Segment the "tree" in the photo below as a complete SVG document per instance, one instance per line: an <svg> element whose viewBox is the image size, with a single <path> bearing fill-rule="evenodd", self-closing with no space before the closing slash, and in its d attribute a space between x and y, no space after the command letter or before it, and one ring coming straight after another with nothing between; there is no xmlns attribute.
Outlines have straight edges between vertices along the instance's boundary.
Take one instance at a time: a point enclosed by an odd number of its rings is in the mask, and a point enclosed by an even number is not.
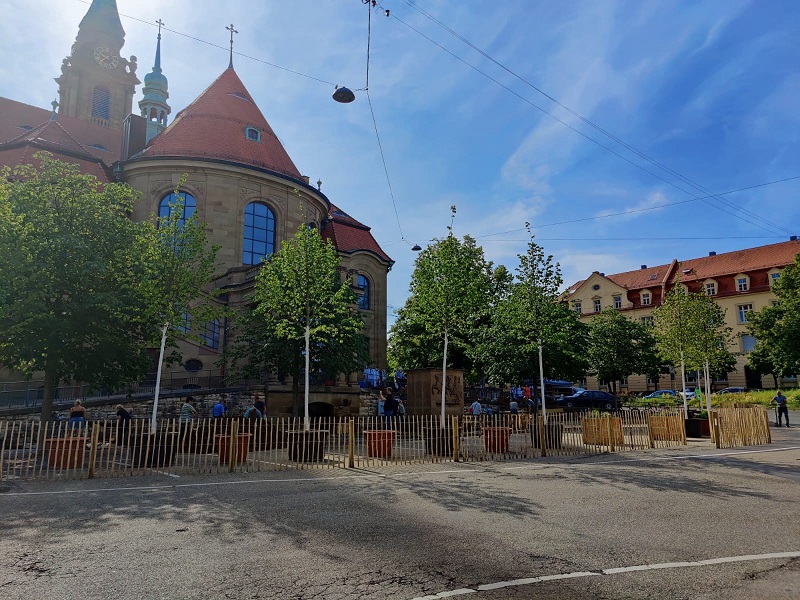
<svg viewBox="0 0 800 600"><path fill-rule="evenodd" d="M793 264L786 267L773 287L773 291L778 299L776 304L767 306L756 312L748 313L748 330L756 339L756 344L748 356L748 363L759 375L772 374L777 388L780 377L797 375L800 369L800 253Z"/></svg>
<svg viewBox="0 0 800 600"><path fill-rule="evenodd" d="M492 290L495 285L491 263L485 260L482 250L469 235L460 240L453 235L451 223L447 237L435 240L417 257L410 285L410 294L405 305L398 313L398 320L391 330L391 347L395 358L402 358L405 368L431 367L435 355L441 356L442 372L441 427L445 427L445 395L448 352L463 352L464 357L475 357L474 346L470 341L476 331L476 325L484 320L489 310ZM454 218L456 210L454 205L451 209Z"/></svg>
<svg viewBox="0 0 800 600"><path fill-rule="evenodd" d="M660 363L656 347L655 338L649 326L632 320L610 307L593 317L589 324L589 332L588 355L590 366L599 379L612 382L613 390L616 394L616 382L634 374L657 374Z"/></svg>
<svg viewBox="0 0 800 600"><path fill-rule="evenodd" d="M0 364L30 377L37 372L45 374L41 420L50 420L55 387L62 381L82 381L99 388L112 388L137 380L146 373L151 361L146 349L154 341L153 330L149 325L147 300L143 297L141 282L145 274L141 258L142 247L139 227L127 218L136 197L127 185L112 183L102 185L95 177L79 173L78 167L55 160L48 153L36 153L39 169L29 165L3 170L0 179L0 274Z"/></svg>
<svg viewBox="0 0 800 600"><path fill-rule="evenodd" d="M725 325L725 312L711 297L701 294L687 292L678 282L667 294L663 304L654 311L655 330L659 351L663 359L674 364L680 364L685 413L688 417L688 407L685 372L686 368L699 370L703 369L706 375L706 399L710 403L709 379L711 373L727 372L735 367L735 358L728 348L732 341L731 329Z"/></svg>
<svg viewBox="0 0 800 600"><path fill-rule="evenodd" d="M241 333L229 356L237 363L249 363L244 372L258 375L274 369L292 374L295 412L298 412L300 376L305 371L305 429L309 430L309 378L311 372L320 372L333 377L363 369L369 361L368 341L362 332L364 321L357 307L357 296L348 282L340 278L340 260L332 244L322 239L316 229L302 226L292 238L283 242L279 251L264 263L256 278L253 309L242 314L237 321Z"/></svg>
<svg viewBox="0 0 800 600"><path fill-rule="evenodd" d="M213 296L207 290L218 266L216 258L219 248L208 244L204 223L199 221L197 211L187 217L184 206L184 195L179 192L187 177L184 173L177 186L167 214L157 218L152 214L150 220L142 224L145 251L143 257L145 268L145 276L142 282L143 295L147 305L150 323L156 323L160 330L160 346L154 400L151 418L151 432L155 432L161 375L166 344L174 345L175 336L199 338L197 330L192 330L190 323L204 324L219 317L221 310L213 301Z"/></svg>

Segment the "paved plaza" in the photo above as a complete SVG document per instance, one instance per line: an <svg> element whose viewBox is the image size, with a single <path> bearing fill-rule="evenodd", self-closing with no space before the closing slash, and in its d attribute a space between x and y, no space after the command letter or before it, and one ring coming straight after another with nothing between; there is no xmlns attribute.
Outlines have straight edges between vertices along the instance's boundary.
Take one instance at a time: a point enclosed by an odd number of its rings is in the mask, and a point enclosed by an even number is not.
<svg viewBox="0 0 800 600"><path fill-rule="evenodd" d="M465 463L340 470L305 470L215 477L155 475L137 478L58 482L0 482L0 597L12 599L58 598L189 599L400 599L468 597L474 600L559 598L750 600L797 599L800 588L800 525L796 516L800 484L800 429L773 429L772 445L732 450L716 450L707 442L692 442L686 447L590 457L553 458L501 463Z"/></svg>

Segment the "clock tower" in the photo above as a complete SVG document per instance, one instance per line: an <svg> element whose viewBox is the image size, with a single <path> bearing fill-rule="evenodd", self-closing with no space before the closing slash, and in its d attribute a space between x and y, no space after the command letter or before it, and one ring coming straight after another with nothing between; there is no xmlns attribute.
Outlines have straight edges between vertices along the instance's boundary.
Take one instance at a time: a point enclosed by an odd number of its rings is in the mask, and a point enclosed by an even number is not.
<svg viewBox="0 0 800 600"><path fill-rule="evenodd" d="M59 112L74 117L111 129L121 130L123 121L132 111L132 102L136 84L140 83L136 75L136 56L126 59L121 56L125 33L121 23L115 0L94 0L80 24L78 33L70 54L62 61L61 76L55 79L59 86Z"/></svg>

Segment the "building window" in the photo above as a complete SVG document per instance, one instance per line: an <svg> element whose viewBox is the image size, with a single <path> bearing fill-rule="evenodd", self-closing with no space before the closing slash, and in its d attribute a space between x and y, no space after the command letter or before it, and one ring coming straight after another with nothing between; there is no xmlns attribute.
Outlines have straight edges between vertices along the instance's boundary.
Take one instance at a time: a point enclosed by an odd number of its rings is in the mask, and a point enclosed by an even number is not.
<svg viewBox="0 0 800 600"><path fill-rule="evenodd" d="M109 90L103 87L97 87L93 89L92 102L92 106L91 117L98 117L104 119L109 119L110 109L110 94Z"/></svg>
<svg viewBox="0 0 800 600"><path fill-rule="evenodd" d="M654 326L654 318L651 314L650 316L646 316L640 317L640 322L644 325L650 326Z"/></svg>
<svg viewBox="0 0 800 600"><path fill-rule="evenodd" d="M770 273L770 284L771 286L775 284L780 278L781 274L780 272Z"/></svg>
<svg viewBox="0 0 800 600"><path fill-rule="evenodd" d="M246 265L259 264L265 257L269 256L274 252L275 240L275 218L274 214L267 205L261 202L252 202L246 206L243 239L243 253L242 262Z"/></svg>
<svg viewBox="0 0 800 600"><path fill-rule="evenodd" d="M641 295L641 304L646 306L651 304L651 294L648 292L643 292Z"/></svg>
<svg viewBox="0 0 800 600"><path fill-rule="evenodd" d="M573 309L578 315L582 314L582 306L581 302L574 302L573 305Z"/></svg>
<svg viewBox="0 0 800 600"><path fill-rule="evenodd" d="M741 335L742 351L745 355L746 354L752 351L756 344L756 338L751 335Z"/></svg>
<svg viewBox="0 0 800 600"><path fill-rule="evenodd" d="M747 313L753 310L753 304L744 304L742 305L737 305L738 319L738 323L743 323L747 322Z"/></svg>
<svg viewBox="0 0 800 600"><path fill-rule="evenodd" d="M199 359L188 359L184 365L185 371L195 373L202 370L204 365Z"/></svg>
<svg viewBox="0 0 800 600"><path fill-rule="evenodd" d="M622 300L621 296L614 296L613 301L614 299L614 308L617 309L621 309L622 307Z"/></svg>
<svg viewBox="0 0 800 600"><path fill-rule="evenodd" d="M717 295L716 294L716 283L714 282L709 282L705 284L705 289L706 295L711 296Z"/></svg>
<svg viewBox="0 0 800 600"><path fill-rule="evenodd" d="M204 330L200 334L200 338L203 344L213 349L218 349L220 342L220 323L218 318L205 324Z"/></svg>
<svg viewBox="0 0 800 600"><path fill-rule="evenodd" d="M357 275L357 288L360 292L358 303L358 308L364 310L370 310L370 283L366 276L361 275Z"/></svg>
<svg viewBox="0 0 800 600"><path fill-rule="evenodd" d="M173 326L176 333L185 335L189 333L191 328L191 318L189 312L183 312L181 316L181 321Z"/></svg>
<svg viewBox="0 0 800 600"><path fill-rule="evenodd" d="M744 291L748 291L749 287L748 282L748 278L746 277L740 277L742 278L737 278L736 281L737 291L744 292Z"/></svg>
<svg viewBox="0 0 800 600"><path fill-rule="evenodd" d="M261 141L261 132L257 129L252 127L248 127L245 129L246 137L249 140L259 142Z"/></svg>
<svg viewBox="0 0 800 600"><path fill-rule="evenodd" d="M179 226L183 226L186 222L194 213L196 209L196 201L194 197L187 193L183 192L179 192L178 194L172 193L164 197L159 204L159 219L167 218L171 215L172 209L179 201L183 203L181 216L179 220Z"/></svg>
<svg viewBox="0 0 800 600"><path fill-rule="evenodd" d="M596 298L593 302L594 313L598 313L602 311L602 309L601 300L597 299Z"/></svg>

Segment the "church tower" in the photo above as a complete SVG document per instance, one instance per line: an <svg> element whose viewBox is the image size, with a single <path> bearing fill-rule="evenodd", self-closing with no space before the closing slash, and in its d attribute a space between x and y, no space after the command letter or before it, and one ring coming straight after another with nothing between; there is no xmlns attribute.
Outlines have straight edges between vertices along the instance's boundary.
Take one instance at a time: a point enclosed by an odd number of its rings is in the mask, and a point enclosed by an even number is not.
<svg viewBox="0 0 800 600"><path fill-rule="evenodd" d="M163 22L158 20L159 29L154 66L151 72L144 76L143 99L139 101L141 116L147 120L146 139L147 144L156 135L165 129L167 125L167 118L172 109L167 102L169 96L167 78L163 75L161 67L161 37L160 30Z"/></svg>
<svg viewBox="0 0 800 600"><path fill-rule="evenodd" d="M136 57L132 55L128 61L119 55L124 44L125 33L121 23L115 0L94 0L79 26L79 30L70 55L62 61L61 76L55 79L59 86L59 112L95 124L121 131L123 121L132 111L135 86L140 83L136 76Z"/></svg>

